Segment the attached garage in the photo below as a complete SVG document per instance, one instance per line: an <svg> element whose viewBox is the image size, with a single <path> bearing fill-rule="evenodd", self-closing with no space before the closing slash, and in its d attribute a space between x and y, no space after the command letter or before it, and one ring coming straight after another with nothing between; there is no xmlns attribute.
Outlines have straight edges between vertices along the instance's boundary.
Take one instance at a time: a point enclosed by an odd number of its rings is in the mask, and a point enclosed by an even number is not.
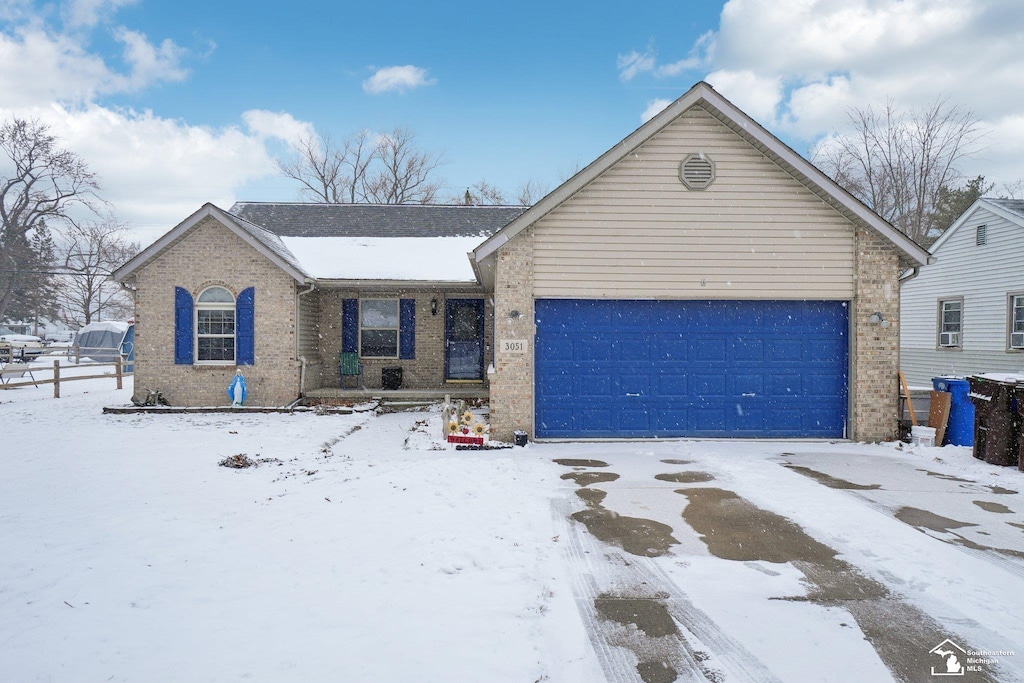
<svg viewBox="0 0 1024 683"><path fill-rule="evenodd" d="M633 438L700 437L889 439L896 429L900 271L925 264L928 254L704 83L699 84L478 247L472 255L480 282L494 297L494 361L490 376L492 435L510 440L514 429L538 438Z"/></svg>
<svg viewBox="0 0 1024 683"><path fill-rule="evenodd" d="M734 437L845 437L848 399L848 303L833 301L661 301L540 299L536 301L536 435L541 438Z"/></svg>

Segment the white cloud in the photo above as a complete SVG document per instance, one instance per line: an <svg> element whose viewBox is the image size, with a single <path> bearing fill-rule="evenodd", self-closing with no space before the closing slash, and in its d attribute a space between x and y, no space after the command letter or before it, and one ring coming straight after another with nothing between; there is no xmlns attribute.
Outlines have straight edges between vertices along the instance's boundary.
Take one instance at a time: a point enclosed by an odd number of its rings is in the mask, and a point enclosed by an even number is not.
<svg viewBox="0 0 1024 683"><path fill-rule="evenodd" d="M658 98L648 102L646 107L641 116L641 120L644 124L651 119L672 103L672 100Z"/></svg>
<svg viewBox="0 0 1024 683"><path fill-rule="evenodd" d="M135 90L162 81L174 82L185 80L188 71L180 66L180 61L185 51L166 38L158 46L151 44L143 34L120 27L115 33L115 38L124 45L124 60L132 69L127 79L118 79L125 89Z"/></svg>
<svg viewBox="0 0 1024 683"><path fill-rule="evenodd" d="M888 98L908 109L925 106L944 96L976 114L992 132L988 139L1000 149L1024 149L1024 130L1013 119L1024 107L1024 4L1017 0L729 0L722 9L719 28L683 50L687 58L664 64L645 64L644 71L654 78L680 77L699 68L718 91L777 133L805 146L831 131L846 127L848 107L884 106ZM989 151L979 171L999 181L1024 177L1024 157ZM683 90L700 77L699 72L679 83Z"/></svg>
<svg viewBox="0 0 1024 683"><path fill-rule="evenodd" d="M128 225L134 238L148 244L209 200L227 209L242 188L277 177L270 148L278 139L288 143L313 131L312 125L284 112L252 110L243 113L238 124L212 128L143 111L113 107L102 103L103 96L141 90L155 83L184 81L189 74L182 64L187 52L170 40L152 41L140 32L125 27L105 28L116 9L134 0L74 0L60 9L66 30L62 32L45 23L55 15L37 15L30 4L21 1L0 8L0 72L0 121L15 116L40 119L64 145L78 154L97 175L101 183L100 196L108 201L116 217ZM110 61L91 49L91 31L108 31L123 50Z"/></svg>
<svg viewBox="0 0 1024 683"><path fill-rule="evenodd" d="M308 139L315 133L314 127L311 123L298 120L286 112L272 112L264 110L249 110L242 113L242 119L250 132L260 138L275 138L293 145L298 142Z"/></svg>
<svg viewBox="0 0 1024 683"><path fill-rule="evenodd" d="M388 92L397 92L401 93L414 88L432 85L436 83L436 79L429 79L427 70L413 65L381 67L370 78L363 82L362 86L365 91L371 94L380 94Z"/></svg>
<svg viewBox="0 0 1024 683"><path fill-rule="evenodd" d="M36 118L51 127L62 143L86 161L101 183L100 196L109 202L115 214L127 223L135 238L147 244L209 200L226 209L235 199L236 190L247 183L276 174L273 159L264 143L268 129L253 130L252 123L259 127L271 120L258 114L244 117L250 132L245 132L239 127L210 128L161 117L147 111L117 110L92 105L76 109L54 106L13 111L0 109L0 116L7 118L14 114ZM280 123L291 117L278 115ZM285 134L279 127L274 135Z"/></svg>
<svg viewBox="0 0 1024 683"><path fill-rule="evenodd" d="M649 72L654 69L656 62L656 57L652 50L650 48L642 54L636 51L632 51L625 55L619 55L617 58L617 67L619 71L619 76L621 81L626 82L630 81L640 73Z"/></svg>
<svg viewBox="0 0 1024 683"><path fill-rule="evenodd" d="M65 24L70 27L93 27L103 19L112 15L122 7L136 4L139 0L71 0L63 7L63 13Z"/></svg>
<svg viewBox="0 0 1024 683"><path fill-rule="evenodd" d="M36 22L30 22L5 33L0 31L0 106L33 106L53 102L86 103L100 95L136 91L161 81L181 81L187 77L187 70L180 65L185 51L167 39L157 45L151 44L143 34L123 28L116 29L113 36L124 45L123 58L129 69L128 73L121 73L111 68L103 58L87 50L85 39L77 35L54 33Z"/></svg>

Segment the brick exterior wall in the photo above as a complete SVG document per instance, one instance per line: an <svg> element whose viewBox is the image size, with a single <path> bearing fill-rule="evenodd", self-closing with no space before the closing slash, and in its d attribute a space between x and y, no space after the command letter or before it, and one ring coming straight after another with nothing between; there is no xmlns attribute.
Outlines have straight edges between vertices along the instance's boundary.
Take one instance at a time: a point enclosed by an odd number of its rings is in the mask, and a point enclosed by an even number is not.
<svg viewBox="0 0 1024 683"><path fill-rule="evenodd" d="M226 392L237 366L179 365L174 364L175 286L183 287L196 298L205 287L216 285L224 286L235 296L248 287L255 287L255 366L240 366L247 383L249 405L285 405L298 397L299 364L295 357L295 339L296 281L214 218L206 218L183 237L137 272L135 278L135 384L137 397L144 398L148 389L159 389L173 406L230 405Z"/></svg>
<svg viewBox="0 0 1024 683"><path fill-rule="evenodd" d="M893 247L871 232L858 227L856 231L856 296L852 310L854 332L850 351L853 362L853 370L851 378L852 396L852 438L860 441L875 442L895 439L898 403L899 333L899 266L898 257ZM880 312L891 325L886 327L869 323L870 315Z"/></svg>
<svg viewBox="0 0 1024 683"><path fill-rule="evenodd" d="M447 299L484 299L485 331L484 368L491 363L492 320L490 299L479 287L441 291L434 289L399 289L383 291L368 291L329 289L318 290L320 317L319 323L320 343L320 387L338 387L340 383L338 368L338 355L341 351L342 331L342 303L344 299L375 298L416 299L415 359L363 359L365 386L372 389L381 388L382 368L399 367L403 369L403 388L428 389L442 389L446 386L445 373L445 303ZM431 314L432 302L437 299L437 314ZM309 378L307 388L316 388Z"/></svg>
<svg viewBox="0 0 1024 683"><path fill-rule="evenodd" d="M531 226L501 248L496 255L494 303L495 337L496 348L494 373L490 376L490 425L492 438L512 442L514 430L526 431L532 439L534 432L534 339L536 331L534 309L533 262L534 230ZM524 354L501 353L501 340L526 340L528 351ZM513 311L518 311L518 316L513 316Z"/></svg>

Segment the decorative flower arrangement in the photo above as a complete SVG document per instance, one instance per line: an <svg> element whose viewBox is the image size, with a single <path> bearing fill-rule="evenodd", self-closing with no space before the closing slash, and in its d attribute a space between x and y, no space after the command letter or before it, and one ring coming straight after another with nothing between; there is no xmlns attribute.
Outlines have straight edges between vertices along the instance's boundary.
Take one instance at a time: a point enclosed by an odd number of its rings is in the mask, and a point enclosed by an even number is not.
<svg viewBox="0 0 1024 683"><path fill-rule="evenodd" d="M464 425L468 425L474 421L474 417L471 411L467 410L461 415L461 420Z"/></svg>
<svg viewBox="0 0 1024 683"><path fill-rule="evenodd" d="M483 424L478 422L474 426L472 432L477 436L482 437L486 432L486 428Z"/></svg>
<svg viewBox="0 0 1024 683"><path fill-rule="evenodd" d="M460 429L459 423L453 421L448 423L447 429L449 433L454 434L458 433Z"/></svg>

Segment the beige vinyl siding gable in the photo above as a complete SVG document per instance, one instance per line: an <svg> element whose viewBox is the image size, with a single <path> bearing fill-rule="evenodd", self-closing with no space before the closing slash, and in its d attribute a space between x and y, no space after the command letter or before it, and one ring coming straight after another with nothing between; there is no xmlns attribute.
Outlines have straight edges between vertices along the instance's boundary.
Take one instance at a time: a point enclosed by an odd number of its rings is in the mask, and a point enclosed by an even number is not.
<svg viewBox="0 0 1024 683"><path fill-rule="evenodd" d="M701 107L694 107L536 223L534 250L534 293L536 297L729 299L736 298L813 299L852 299L854 286L854 228L845 218ZM716 180L706 190L688 190L678 178L680 161L690 153L703 153L715 162Z"/></svg>

